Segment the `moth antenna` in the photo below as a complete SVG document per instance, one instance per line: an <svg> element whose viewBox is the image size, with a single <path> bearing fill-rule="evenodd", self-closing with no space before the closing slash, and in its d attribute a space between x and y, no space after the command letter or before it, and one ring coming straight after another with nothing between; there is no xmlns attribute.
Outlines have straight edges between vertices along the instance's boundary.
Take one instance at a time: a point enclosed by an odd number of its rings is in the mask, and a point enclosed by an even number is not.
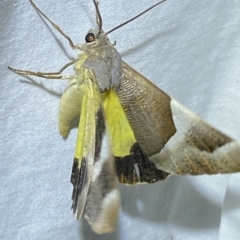
<svg viewBox="0 0 240 240"><path fill-rule="evenodd" d="M70 37L62 31L62 29L49 18L39 9L33 1L34 0L29 0L31 4L37 12L51 24L60 34L68 40L70 46L74 49L76 48L76 47Z"/></svg>
<svg viewBox="0 0 240 240"><path fill-rule="evenodd" d="M99 2L95 0L93 0L95 6L96 14L96 20L98 27L98 35L101 33L102 29L102 18L100 13L99 8L98 6Z"/></svg>
<svg viewBox="0 0 240 240"><path fill-rule="evenodd" d="M166 1L168 0L163 0L153 5L145 10L134 17L119 25L115 27L106 33L106 35L107 35L112 32L121 27L134 20L144 14L149 11L153 8L157 6Z"/></svg>

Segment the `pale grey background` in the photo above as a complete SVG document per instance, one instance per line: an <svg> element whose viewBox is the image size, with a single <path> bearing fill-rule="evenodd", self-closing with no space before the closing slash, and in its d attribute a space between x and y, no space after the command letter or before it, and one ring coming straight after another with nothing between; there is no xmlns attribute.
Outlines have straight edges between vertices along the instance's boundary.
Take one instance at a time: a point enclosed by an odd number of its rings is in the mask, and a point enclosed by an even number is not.
<svg viewBox="0 0 240 240"><path fill-rule="evenodd" d="M8 65L24 69L48 71L57 70L76 54L56 31L49 30L27 0L0 0L0 52L1 56L0 103L1 149L0 180L1 185L0 198L0 239L12 239L19 240L32 239L36 240L55 239L63 240L82 239L148 239L184 239L225 240L240 239L240 174L193 177L172 177L161 183L131 187L121 186L122 208L117 233L103 236L96 236L84 221L76 222L70 210L72 185L69 183L76 135L76 129L72 130L68 139L64 141L58 133L57 122L57 110L60 96L66 86L66 82L45 80L34 78L35 82L14 74L6 69ZM124 60L164 90L215 126L236 139L240 139L240 1L236 0L195 1L187 0L169 0L137 20L110 35L111 41L117 40L117 48ZM86 33L95 23L95 15L92 0L47 0L36 0L37 5L68 34L72 37L75 43L83 42ZM104 23L104 29L108 30L142 11L156 1L140 1L100 0L100 7Z"/></svg>

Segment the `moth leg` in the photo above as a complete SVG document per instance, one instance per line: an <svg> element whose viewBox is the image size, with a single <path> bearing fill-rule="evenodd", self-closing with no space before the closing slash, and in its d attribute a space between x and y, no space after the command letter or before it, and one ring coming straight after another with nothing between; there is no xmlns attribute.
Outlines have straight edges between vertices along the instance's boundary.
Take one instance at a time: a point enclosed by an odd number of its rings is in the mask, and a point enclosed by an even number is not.
<svg viewBox="0 0 240 240"><path fill-rule="evenodd" d="M76 48L76 47L70 37L62 31L60 27L52 21L38 8L32 0L29 0L32 5L36 11L46 19L60 34L68 40L70 46L74 49Z"/></svg>
<svg viewBox="0 0 240 240"><path fill-rule="evenodd" d="M63 66L59 71L55 72L35 72L27 70L22 70L13 68L9 66L8 67L9 69L18 74L26 76L36 76L48 79L71 79L74 77L72 76L65 76L60 74L68 67L75 63L75 61L71 61Z"/></svg>

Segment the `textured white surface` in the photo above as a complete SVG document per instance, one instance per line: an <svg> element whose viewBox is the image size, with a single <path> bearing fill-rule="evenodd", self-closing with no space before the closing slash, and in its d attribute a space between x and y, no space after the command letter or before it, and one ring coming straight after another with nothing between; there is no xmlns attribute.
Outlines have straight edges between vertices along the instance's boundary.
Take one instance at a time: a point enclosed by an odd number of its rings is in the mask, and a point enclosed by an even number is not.
<svg viewBox="0 0 240 240"><path fill-rule="evenodd" d="M1 137L0 146L1 154L0 177L1 188L0 195L0 239L13 239L17 240L34 239L110 239L161 239L165 240L176 239L200 239L209 240L218 239L225 240L240 239L240 174L193 177L171 177L165 181L151 185L144 185L132 187L121 186L122 208L117 233L103 236L96 236L84 221L76 222L70 211L72 186L69 181L72 165L76 133L76 129L72 130L67 140L62 140L57 130L57 110L60 96L66 86L65 82L33 78L35 81L14 74L7 69L8 65L23 69L49 71L57 70L72 57L76 56L62 36L53 30L49 30L27 0L1 0L0 5L0 53L1 59L0 68L0 117ZM201 116L210 123L236 139L240 139L240 81L240 1L232 0L226 1L222 0L214 1L169 0L137 20L111 34L109 39L117 41L117 47L124 60L164 90ZM73 39L74 43L83 42L86 33L95 23L94 7L91 0L71 0L47 1L35 0L36 4ZM108 30L135 15L156 1L133 1L101 0L100 7L104 23L104 29Z"/></svg>

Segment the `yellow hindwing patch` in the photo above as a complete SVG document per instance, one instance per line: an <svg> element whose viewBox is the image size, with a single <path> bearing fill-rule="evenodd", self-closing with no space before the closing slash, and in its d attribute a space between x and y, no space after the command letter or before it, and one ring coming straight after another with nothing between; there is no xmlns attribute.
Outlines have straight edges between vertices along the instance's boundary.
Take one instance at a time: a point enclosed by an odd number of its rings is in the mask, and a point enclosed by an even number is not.
<svg viewBox="0 0 240 240"><path fill-rule="evenodd" d="M136 140L132 129L130 125L116 93L115 90L112 89L103 94L103 105L104 107L106 124L110 135L111 145L113 153L113 155L118 157L122 157L126 156L130 154L131 147L136 143Z"/></svg>
<svg viewBox="0 0 240 240"><path fill-rule="evenodd" d="M96 123L96 114L100 107L101 103L100 93L97 86L93 81L93 75L90 70L86 69L85 68L84 75L83 91L82 98L80 120L78 130L75 153L75 159L79 159L79 163L82 161L82 157L86 157L89 153L93 154L94 152L95 145Z"/></svg>

